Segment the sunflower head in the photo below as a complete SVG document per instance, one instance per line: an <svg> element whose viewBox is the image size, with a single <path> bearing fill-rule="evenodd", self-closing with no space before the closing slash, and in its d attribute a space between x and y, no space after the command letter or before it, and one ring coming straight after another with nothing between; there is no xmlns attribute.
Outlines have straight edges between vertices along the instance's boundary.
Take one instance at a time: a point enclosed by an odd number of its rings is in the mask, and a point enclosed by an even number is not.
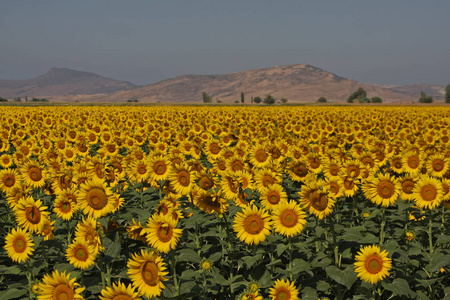
<svg viewBox="0 0 450 300"><path fill-rule="evenodd" d="M392 260L388 258L388 254L386 250L381 252L380 247L373 245L371 246L366 246L361 249L360 250L355 258L356 262L354 263L355 271L360 278L364 281L372 284L376 284L377 282L382 281L385 277L389 276L389 272L392 267Z"/></svg>

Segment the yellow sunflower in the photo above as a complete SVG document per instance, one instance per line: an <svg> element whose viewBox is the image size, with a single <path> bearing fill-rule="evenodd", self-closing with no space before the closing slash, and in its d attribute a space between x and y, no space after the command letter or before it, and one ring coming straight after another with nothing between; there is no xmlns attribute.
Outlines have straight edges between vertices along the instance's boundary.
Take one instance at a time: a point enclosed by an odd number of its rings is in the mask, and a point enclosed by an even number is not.
<svg viewBox="0 0 450 300"><path fill-rule="evenodd" d="M19 227L18 229L13 228L11 232L5 238L5 245L4 247L7 252L8 256L15 262L20 263L27 260L32 254L34 250L34 244L31 238L31 234L25 230Z"/></svg>
<svg viewBox="0 0 450 300"><path fill-rule="evenodd" d="M24 164L21 168L20 167L22 180L29 186L35 188L43 187L45 184L45 180L47 177L47 173L43 167L38 163L40 162L30 160L30 161L24 163Z"/></svg>
<svg viewBox="0 0 450 300"><path fill-rule="evenodd" d="M405 201L412 201L413 199L413 190L415 185L417 181L416 177L409 176L407 175L398 179L401 186L400 194L399 198Z"/></svg>
<svg viewBox="0 0 450 300"><path fill-rule="evenodd" d="M0 170L0 190L5 193L7 193L20 185L20 179L16 170L12 169L3 169L5 170Z"/></svg>
<svg viewBox="0 0 450 300"><path fill-rule="evenodd" d="M412 175L415 175L419 173L422 168L423 164L424 164L423 155L415 151L411 150L403 154L402 158L403 170L404 171Z"/></svg>
<svg viewBox="0 0 450 300"><path fill-rule="evenodd" d="M262 206L266 209L272 210L278 207L280 203L284 202L282 201L287 201L287 195L285 191L284 193L283 187L279 184L272 184L274 185L270 185L260 193L260 201Z"/></svg>
<svg viewBox="0 0 450 300"><path fill-rule="evenodd" d="M306 215L296 202L292 200L281 202L277 207L273 209L272 214L272 223L275 231L285 236L290 237L298 234L302 231L306 224Z"/></svg>
<svg viewBox="0 0 450 300"><path fill-rule="evenodd" d="M303 182L310 172L309 166L307 160L302 158L303 159L295 160L291 161L288 165L286 169L286 171L288 175L293 181L302 182Z"/></svg>
<svg viewBox="0 0 450 300"><path fill-rule="evenodd" d="M187 195L191 192L194 187L195 182L195 178L190 169L186 164L178 164L173 167L168 179L170 180L172 185L176 192L183 195Z"/></svg>
<svg viewBox="0 0 450 300"><path fill-rule="evenodd" d="M0 156L0 166L5 169L6 169L12 166L13 162L13 159L11 155L5 153Z"/></svg>
<svg viewBox="0 0 450 300"><path fill-rule="evenodd" d="M309 213L314 215L321 219L329 215L333 210L335 201L331 196L330 198L328 188L325 181L311 181L302 187L301 193L299 191L300 197L300 203L302 204L303 208L309 210Z"/></svg>
<svg viewBox="0 0 450 300"><path fill-rule="evenodd" d="M378 177L372 177L368 179L364 185L363 183L362 189L366 197L374 203L381 206L386 207L392 204L395 204L398 199L401 190L401 186L398 180L388 174L382 175L380 173Z"/></svg>
<svg viewBox="0 0 450 300"><path fill-rule="evenodd" d="M148 298L156 297L160 296L162 289L165 289L163 282L167 280L164 276L168 275L165 264L163 260L156 251L147 251L141 250L140 254L134 253L127 264L128 270L128 274L132 282L133 287L137 288L138 292Z"/></svg>
<svg viewBox="0 0 450 300"><path fill-rule="evenodd" d="M135 160L130 163L127 172L129 178L131 182L142 182L147 180L150 176L150 169L147 162L147 159L144 159L140 160Z"/></svg>
<svg viewBox="0 0 450 300"><path fill-rule="evenodd" d="M90 180L88 180L80 186L80 191L78 197L79 209L84 211L82 212L89 217L98 218L105 216L109 213L114 209L114 202L115 200L113 192L108 188L106 183L103 181L94 177Z"/></svg>
<svg viewBox="0 0 450 300"><path fill-rule="evenodd" d="M164 215L160 214L154 214L149 220L147 224L146 233L147 242L153 247L159 251L164 253L168 253L171 249L175 249L180 238L182 233L182 229L176 229L177 221L173 219L171 214Z"/></svg>
<svg viewBox="0 0 450 300"><path fill-rule="evenodd" d="M421 209L432 209L440 205L443 200L443 190L442 185L440 181L432 177L426 176L421 176L418 181L413 190L413 196L416 206Z"/></svg>
<svg viewBox="0 0 450 300"><path fill-rule="evenodd" d="M199 208L204 211L208 213L213 213L222 214L228 210L229 205L227 201L220 192L211 192L200 190L194 197L194 204Z"/></svg>
<svg viewBox="0 0 450 300"><path fill-rule="evenodd" d="M354 263L355 271L360 278L364 281L372 284L376 284L377 282L382 281L385 277L389 276L389 272L392 267L392 260L386 256L388 256L387 250L381 251L378 246L371 245L373 246L366 246L361 249L360 250L355 258L356 262Z"/></svg>
<svg viewBox="0 0 450 300"><path fill-rule="evenodd" d="M83 270L89 267L95 263L95 254L94 256L95 251L94 246L88 244L86 240L81 238L77 238L73 243L68 246L65 256L69 263L78 268Z"/></svg>
<svg viewBox="0 0 450 300"><path fill-rule="evenodd" d="M75 234L75 239L81 239L86 241L88 245L93 246L93 253L95 257L101 251L105 248L102 246L100 237L97 228L98 222L94 219L89 217L84 219L80 222L78 222L76 227Z"/></svg>
<svg viewBox="0 0 450 300"><path fill-rule="evenodd" d="M146 233L145 226L142 225L140 221L138 222L137 222L133 219L131 225L130 223L127 227L127 231L128 235L131 239L138 240L142 242L146 243L147 239L146 238Z"/></svg>
<svg viewBox="0 0 450 300"><path fill-rule="evenodd" d="M70 220L73 216L78 210L77 199L77 192L75 188L68 190L64 190L56 197L53 210L57 215L60 218L64 220Z"/></svg>
<svg viewBox="0 0 450 300"><path fill-rule="evenodd" d="M61 300L83 300L84 298L81 294L85 288L80 286L79 284L75 282L76 278L70 279L70 275L66 275L65 271L61 273L57 271L53 271L52 275L45 274L43 278L43 283L38 283L37 287L35 290L38 295L37 299L40 300L48 299Z"/></svg>
<svg viewBox="0 0 450 300"><path fill-rule="evenodd" d="M267 168L261 169L257 170L254 176L255 184L256 188L260 193L270 185L279 184L281 184L282 180L282 178L281 173L277 172L274 172L273 170Z"/></svg>
<svg viewBox="0 0 450 300"><path fill-rule="evenodd" d="M264 144L257 144L249 150L250 154L250 155L249 159L251 164L256 168L260 168L264 167L270 163L270 154L268 150Z"/></svg>
<svg viewBox="0 0 450 300"><path fill-rule="evenodd" d="M292 283L288 280L287 280L281 279L283 280L276 280L273 286L269 289L270 299L273 300L297 300L301 299L298 296L299 292L293 282Z"/></svg>
<svg viewBox="0 0 450 300"><path fill-rule="evenodd" d="M239 295L238 299L241 300L263 300L263 297L258 294L258 291L246 291L248 292L243 292L243 293Z"/></svg>
<svg viewBox="0 0 450 300"><path fill-rule="evenodd" d="M45 211L47 208L47 206L42 206L42 201L40 200L35 201L31 196L27 196L20 199L14 211L18 224L23 228L31 233L41 233L45 223L45 221L49 219L49 212Z"/></svg>
<svg viewBox="0 0 450 300"><path fill-rule="evenodd" d="M127 286L121 282L119 281L117 284L113 283L112 287L105 287L107 288L101 290L101 295L99 296L100 300L140 300L139 293L135 291L135 288L130 284Z"/></svg>
<svg viewBox="0 0 450 300"><path fill-rule="evenodd" d="M150 177L154 180L159 181L166 180L171 172L171 168L170 161L166 156L160 155L156 155L149 159L148 164L150 171Z"/></svg>
<svg viewBox="0 0 450 300"><path fill-rule="evenodd" d="M271 225L270 217L266 210L257 208L257 206L253 205L244 208L242 212L236 214L234 219L233 230L237 233L237 237L243 242L247 244L254 244L256 245L266 240L266 236L270 235Z"/></svg>
<svg viewBox="0 0 450 300"><path fill-rule="evenodd" d="M433 154L435 155L430 155L425 163L428 174L434 177L442 178L441 177L448 171L450 166L450 162L448 158L441 154Z"/></svg>

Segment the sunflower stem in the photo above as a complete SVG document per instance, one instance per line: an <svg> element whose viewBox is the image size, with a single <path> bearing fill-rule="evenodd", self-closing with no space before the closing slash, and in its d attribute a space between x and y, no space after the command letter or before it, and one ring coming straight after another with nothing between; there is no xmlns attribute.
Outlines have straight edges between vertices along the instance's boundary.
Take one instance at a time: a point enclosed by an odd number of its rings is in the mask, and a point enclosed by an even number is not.
<svg viewBox="0 0 450 300"><path fill-rule="evenodd" d="M330 227L332 234L334 250L335 265L339 267L340 267L339 256L339 247L337 241L337 240L334 223L334 214L331 214L330 217Z"/></svg>
<svg viewBox="0 0 450 300"><path fill-rule="evenodd" d="M386 207L383 207L381 213L382 220L381 224L380 237L380 245L383 245L384 241L385 233L384 228L385 230L386 220Z"/></svg>
<svg viewBox="0 0 450 300"><path fill-rule="evenodd" d="M70 245L71 241L71 235L70 224L70 220L68 220L66 221L67 233L67 245Z"/></svg>
<svg viewBox="0 0 450 300"><path fill-rule="evenodd" d="M170 251L170 264L172 271L172 275L174 280L175 292L175 296L179 296L179 287L178 280L176 272L176 261L174 251Z"/></svg>
<svg viewBox="0 0 450 300"><path fill-rule="evenodd" d="M316 239L315 243L316 253L320 251L320 243L318 239L317 232L318 231L315 231ZM315 228L318 228L319 224L319 220L317 216L316 217L316 224Z"/></svg>
<svg viewBox="0 0 450 300"><path fill-rule="evenodd" d="M293 281L292 266L292 250L293 250L291 238L289 235L288 239L288 243L289 259L289 275L291 283Z"/></svg>
<svg viewBox="0 0 450 300"><path fill-rule="evenodd" d="M99 255L99 258L97 266L98 268L101 272L102 286L104 290L106 287L106 278L104 270L104 266L103 262L102 255Z"/></svg>
<svg viewBox="0 0 450 300"><path fill-rule="evenodd" d="M32 275L32 266L30 264L30 260L28 260L26 261L27 269L27 273L26 275L28 280L29 290L29 298L30 300L34 298L33 296L32 285L33 280Z"/></svg>
<svg viewBox="0 0 450 300"><path fill-rule="evenodd" d="M430 208L429 213L429 226L428 230L429 242L429 250L430 256L433 253L434 249L433 250L432 233L432 227L433 223L432 216L432 211Z"/></svg>
<svg viewBox="0 0 450 300"><path fill-rule="evenodd" d="M230 273L229 278L230 280L233 279L234 275L234 269L233 264L234 266L233 257L233 251L231 238L229 230L228 218L227 220L226 214L223 214L224 221L225 225L225 229L227 238L228 248L228 256L230 260ZM234 290L232 286L230 284L231 298L234 299Z"/></svg>

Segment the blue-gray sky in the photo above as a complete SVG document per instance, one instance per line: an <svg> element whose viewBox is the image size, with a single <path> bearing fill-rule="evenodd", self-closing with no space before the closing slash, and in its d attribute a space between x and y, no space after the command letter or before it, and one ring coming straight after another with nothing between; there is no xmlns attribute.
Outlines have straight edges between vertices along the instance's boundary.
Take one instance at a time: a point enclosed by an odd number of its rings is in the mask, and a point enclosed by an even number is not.
<svg viewBox="0 0 450 300"><path fill-rule="evenodd" d="M26 79L45 73L51 67L63 67L92 72L105 76L138 84L147 84L183 74L221 74L273 66L304 63L316 66L341 76L364 82L401 85L415 83L446 84L450 83L450 0L388 0L370 1L362 0L290 1L242 0L166 1L110 0L44 1L0 0L0 79Z"/></svg>

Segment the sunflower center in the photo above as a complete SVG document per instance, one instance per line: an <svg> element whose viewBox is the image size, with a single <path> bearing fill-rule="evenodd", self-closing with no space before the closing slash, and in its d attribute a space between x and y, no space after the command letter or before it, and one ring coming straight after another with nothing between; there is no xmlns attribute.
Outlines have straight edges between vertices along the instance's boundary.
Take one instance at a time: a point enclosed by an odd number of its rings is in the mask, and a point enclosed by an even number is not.
<svg viewBox="0 0 450 300"><path fill-rule="evenodd" d="M263 185L266 187L270 185L273 185L275 183L274 178L269 175L265 175L262 180Z"/></svg>
<svg viewBox="0 0 450 300"><path fill-rule="evenodd" d="M60 206L60 211L63 213L67 213L71 212L71 207L72 207L70 202L68 201L63 202Z"/></svg>
<svg viewBox="0 0 450 300"><path fill-rule="evenodd" d="M132 298L128 295L117 295L113 297L112 300L132 300Z"/></svg>
<svg viewBox="0 0 450 300"><path fill-rule="evenodd" d="M216 143L212 143L209 148L211 153L215 155L219 154L221 150L220 146Z"/></svg>
<svg viewBox="0 0 450 300"><path fill-rule="evenodd" d="M353 180L354 179L348 178L347 177L344 181L344 187L348 190L352 190L354 188L355 184Z"/></svg>
<svg viewBox="0 0 450 300"><path fill-rule="evenodd" d="M382 181L381 181L377 187L377 191L379 196L383 198L389 198L393 196L395 192L395 188L393 184L390 181L384 180Z"/></svg>
<svg viewBox="0 0 450 300"><path fill-rule="evenodd" d="M339 189L339 185L335 182L331 182L330 185L330 190L333 194L337 194L338 193L340 188Z"/></svg>
<svg viewBox="0 0 450 300"><path fill-rule="evenodd" d="M329 167L329 171L332 176L338 176L340 170L339 166L333 165Z"/></svg>
<svg viewBox="0 0 450 300"><path fill-rule="evenodd" d="M437 190L435 186L431 184L426 184L428 185L423 186L420 192L423 201L432 201L436 199L437 194Z"/></svg>
<svg viewBox="0 0 450 300"><path fill-rule="evenodd" d="M6 187L10 187L14 186L15 182L16 181L14 176L10 174L7 174L3 179L4 184Z"/></svg>
<svg viewBox="0 0 450 300"><path fill-rule="evenodd" d="M139 165L137 168L137 172L142 175L146 173L147 171L146 167L144 166L146 165Z"/></svg>
<svg viewBox="0 0 450 300"><path fill-rule="evenodd" d="M205 190L207 190L213 187L213 181L211 180L206 176L202 177L199 181L199 183L200 187L204 189Z"/></svg>
<svg viewBox="0 0 450 300"><path fill-rule="evenodd" d="M319 168L321 164L321 161L317 158L315 157L309 160L310 166L314 169Z"/></svg>
<svg viewBox="0 0 450 300"><path fill-rule="evenodd" d="M307 167L302 164L298 164L300 165L295 166L292 168L292 172L296 175L300 177L305 177L307 175L308 171Z"/></svg>
<svg viewBox="0 0 450 300"><path fill-rule="evenodd" d="M146 262L142 265L141 269L141 273L143 281L148 285L153 286L157 285L159 281L159 275L158 277L159 270L157 266L154 262Z"/></svg>
<svg viewBox="0 0 450 300"><path fill-rule="evenodd" d="M257 215L251 215L247 217L244 222L244 228L247 233L255 235L260 233L263 230L264 226L264 222L262 218Z"/></svg>
<svg viewBox="0 0 450 300"><path fill-rule="evenodd" d="M347 169L347 171L350 177L355 178L359 176L360 174L360 169L356 166L349 166Z"/></svg>
<svg viewBox="0 0 450 300"><path fill-rule="evenodd" d="M30 206L32 207L27 207L25 211L26 218L29 222L33 224L37 224L40 222L41 218L41 214L40 210L36 207L34 206Z"/></svg>
<svg viewBox="0 0 450 300"><path fill-rule="evenodd" d="M375 165L375 163L373 159L369 157L366 157L362 159L361 162L366 165L368 165L373 168Z"/></svg>
<svg viewBox="0 0 450 300"><path fill-rule="evenodd" d="M69 300L74 299L74 292L67 284L61 283L54 289L53 294L53 300Z"/></svg>
<svg viewBox="0 0 450 300"><path fill-rule="evenodd" d="M419 167L419 161L418 157L414 156L412 156L408 158L407 163L407 164L410 168L415 169Z"/></svg>
<svg viewBox="0 0 450 300"><path fill-rule="evenodd" d="M88 259L89 255L89 254L86 248L84 247L78 247L74 252L74 256L76 259L80 261L84 261L84 262Z"/></svg>
<svg viewBox="0 0 450 300"><path fill-rule="evenodd" d="M270 191L267 196L267 200L270 201L268 202L274 205L278 204L280 200L280 196L278 192L276 191Z"/></svg>
<svg viewBox="0 0 450 300"><path fill-rule="evenodd" d="M106 194L104 190L102 188L94 187L88 191L86 199L88 203L89 206L96 210L100 210L104 208L108 203L108 199Z"/></svg>
<svg viewBox="0 0 450 300"><path fill-rule="evenodd" d="M393 159L392 163L395 168L397 169L401 169L402 167L401 159L400 158L396 158L394 159Z"/></svg>
<svg viewBox="0 0 450 300"><path fill-rule="evenodd" d="M28 171L29 177L34 181L40 181L42 178L42 173L40 169L36 167L31 167Z"/></svg>
<svg viewBox="0 0 450 300"><path fill-rule="evenodd" d="M285 288L280 288L277 292L275 296L275 299L280 300L286 300L291 299L291 295L289 291Z"/></svg>
<svg viewBox="0 0 450 300"><path fill-rule="evenodd" d="M268 156L268 154L262 149L258 149L255 153L255 159L259 162L265 162L267 160Z"/></svg>
<svg viewBox="0 0 450 300"><path fill-rule="evenodd" d="M368 257L365 262L365 268L369 273L374 274L378 274L382 269L383 265L382 260L379 256L375 255L371 255L373 256Z"/></svg>
<svg viewBox="0 0 450 300"><path fill-rule="evenodd" d="M157 161L153 167L153 171L158 175L162 175L166 173L167 167L165 163L161 161Z"/></svg>
<svg viewBox="0 0 450 300"><path fill-rule="evenodd" d="M432 169L437 172L441 171L443 170L445 165L443 160L439 159L435 159L432 163Z"/></svg>
<svg viewBox="0 0 450 300"><path fill-rule="evenodd" d="M27 248L27 243L26 239L22 236L19 236L14 240L13 245L14 251L17 253L23 253Z"/></svg>
<svg viewBox="0 0 450 300"><path fill-rule="evenodd" d="M414 182L411 180L405 180L402 184L402 191L406 194L412 194L412 191L414 187Z"/></svg>
<svg viewBox="0 0 450 300"><path fill-rule="evenodd" d="M70 149L66 149L65 154L67 158L72 158L74 156L74 152Z"/></svg>
<svg viewBox="0 0 450 300"><path fill-rule="evenodd" d="M296 213L292 210L288 209L289 210L284 210L281 214L279 219L280 219L281 224L285 227L286 227L290 228L295 226L298 222L298 217Z"/></svg>
<svg viewBox="0 0 450 300"><path fill-rule="evenodd" d="M311 193L309 198L310 200L311 206L313 206L316 210L320 211L324 211L328 206L328 199L325 193L322 193L318 191L313 191L315 192Z"/></svg>
<svg viewBox="0 0 450 300"><path fill-rule="evenodd" d="M181 185L186 187L189 186L190 180L190 176L188 172L183 170L178 173L178 180Z"/></svg>
<svg viewBox="0 0 450 300"><path fill-rule="evenodd" d="M170 241L173 235L173 231L172 227L168 224L162 224L158 229L157 233L159 240L165 243L166 242Z"/></svg>

